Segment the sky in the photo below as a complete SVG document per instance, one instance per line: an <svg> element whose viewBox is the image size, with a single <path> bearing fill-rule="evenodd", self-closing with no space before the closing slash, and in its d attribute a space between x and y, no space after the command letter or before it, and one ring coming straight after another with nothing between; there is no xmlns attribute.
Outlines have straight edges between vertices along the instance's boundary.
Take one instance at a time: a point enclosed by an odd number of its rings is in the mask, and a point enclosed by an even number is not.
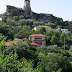
<svg viewBox="0 0 72 72"><path fill-rule="evenodd" d="M53 14L53 15L58 17L63 18L64 21L68 20L71 21L72 19L72 0L31 0L31 10L34 12L38 13L42 13ZM23 8L24 4L24 0L0 0L0 14L4 13L5 11L6 13L6 5L11 5L19 8Z"/></svg>

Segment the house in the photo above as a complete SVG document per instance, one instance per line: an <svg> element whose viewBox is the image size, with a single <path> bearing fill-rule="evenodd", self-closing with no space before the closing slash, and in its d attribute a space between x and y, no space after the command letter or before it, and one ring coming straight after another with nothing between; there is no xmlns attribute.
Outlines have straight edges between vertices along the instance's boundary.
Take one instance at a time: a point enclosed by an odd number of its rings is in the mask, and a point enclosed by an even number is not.
<svg viewBox="0 0 72 72"><path fill-rule="evenodd" d="M26 38L21 39L17 38L14 38L14 40L19 41L24 41L29 39Z"/></svg>
<svg viewBox="0 0 72 72"><path fill-rule="evenodd" d="M16 44L16 41L9 41L11 42L7 42L5 45L5 46L9 46L13 44L13 43Z"/></svg>
<svg viewBox="0 0 72 72"><path fill-rule="evenodd" d="M62 33L68 34L66 33L68 33L68 29L61 29Z"/></svg>
<svg viewBox="0 0 72 72"><path fill-rule="evenodd" d="M5 45L7 47L17 43L17 41L9 41L11 42L6 42ZM36 48L38 44L36 43L29 43L30 48ZM19 41L19 40L18 39L18 41Z"/></svg>
<svg viewBox="0 0 72 72"><path fill-rule="evenodd" d="M37 47L45 46L46 44L46 42L45 37L47 36L40 34L33 34L29 36L29 41L30 39L31 43L36 43L37 45Z"/></svg>
<svg viewBox="0 0 72 72"><path fill-rule="evenodd" d="M36 48L38 44L36 43L29 43L30 48Z"/></svg>
<svg viewBox="0 0 72 72"><path fill-rule="evenodd" d="M34 27L35 32L36 31L41 29L40 28L44 27L48 33L51 29L51 27L47 26L36 26L38 27Z"/></svg>
<svg viewBox="0 0 72 72"><path fill-rule="evenodd" d="M46 42L45 37L47 36L40 34L33 34L29 36L29 40L32 42L30 43L29 44L30 48L34 48L44 46L46 46ZM19 41L23 41L28 40L27 38L20 39L16 38L14 38L14 41L7 42L5 45L5 46L9 46L13 44L13 43L16 44L18 40Z"/></svg>
<svg viewBox="0 0 72 72"><path fill-rule="evenodd" d="M21 39L17 38L14 38L14 41L6 42L5 46L9 46L13 44L13 43L16 44L18 40L19 41L24 41L29 39L25 38Z"/></svg>

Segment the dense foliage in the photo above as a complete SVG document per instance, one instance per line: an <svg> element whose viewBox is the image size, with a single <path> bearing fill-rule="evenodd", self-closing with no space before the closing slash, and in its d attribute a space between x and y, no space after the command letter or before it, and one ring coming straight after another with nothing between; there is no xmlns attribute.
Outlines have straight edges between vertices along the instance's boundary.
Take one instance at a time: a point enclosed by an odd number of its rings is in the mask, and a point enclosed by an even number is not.
<svg viewBox="0 0 72 72"><path fill-rule="evenodd" d="M45 22L36 22L32 20L28 19L25 19L24 16L21 15L20 17L16 16L13 17L13 19L7 19L7 16L5 12L3 15L0 15L1 16L3 20L0 23L0 72L72 72L72 46L70 46L70 44L71 32L70 32L66 35L61 32L61 30L57 31L54 30L59 27L62 28L67 28L67 25L72 23L71 21L66 21L62 23L56 24L48 22L49 23ZM15 45L14 42L11 46L7 47L5 45L6 42L13 41L13 40L15 37L18 38L27 38L32 34L42 34L46 35L46 46L35 48L30 48L29 43L31 41L18 41ZM45 26L50 26L52 28L51 31L47 32L46 31L44 27L40 28L40 30L36 31L32 29L36 26L40 26L38 25ZM65 51L64 48L64 37L65 39Z"/></svg>

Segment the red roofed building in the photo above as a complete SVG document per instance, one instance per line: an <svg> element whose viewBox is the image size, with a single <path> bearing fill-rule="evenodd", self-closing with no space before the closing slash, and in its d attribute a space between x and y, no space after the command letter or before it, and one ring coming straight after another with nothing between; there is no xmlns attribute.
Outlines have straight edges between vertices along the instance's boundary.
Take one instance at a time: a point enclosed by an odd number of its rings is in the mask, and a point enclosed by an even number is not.
<svg viewBox="0 0 72 72"><path fill-rule="evenodd" d="M30 48L36 48L38 44L36 43L30 43L29 46L30 44Z"/></svg>
<svg viewBox="0 0 72 72"><path fill-rule="evenodd" d="M40 34L33 34L29 36L29 40L33 43L37 43L38 48L39 47L47 45L46 44L46 42L45 37L47 36Z"/></svg>
<svg viewBox="0 0 72 72"><path fill-rule="evenodd" d="M7 42L5 45L5 46L9 46L13 44L12 43L16 44L16 41L9 41L11 42Z"/></svg>
<svg viewBox="0 0 72 72"><path fill-rule="evenodd" d="M14 38L14 40L21 41L29 40L26 38L21 39L17 38Z"/></svg>
<svg viewBox="0 0 72 72"><path fill-rule="evenodd" d="M25 38L21 39L15 38L13 39L16 41L11 41L6 43L5 46L9 46L13 44L13 43L16 44L18 40L19 41L24 41L29 39Z"/></svg>

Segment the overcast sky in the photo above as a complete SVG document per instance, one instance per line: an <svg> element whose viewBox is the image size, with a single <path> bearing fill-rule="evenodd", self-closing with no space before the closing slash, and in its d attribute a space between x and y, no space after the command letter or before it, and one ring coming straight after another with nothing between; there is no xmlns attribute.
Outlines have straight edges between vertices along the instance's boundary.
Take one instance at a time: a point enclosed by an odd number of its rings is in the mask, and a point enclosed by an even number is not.
<svg viewBox="0 0 72 72"><path fill-rule="evenodd" d="M32 11L36 12L37 13L44 13L53 14L55 16L63 18L63 20L72 20L72 0L31 0L31 7ZM24 0L0 0L0 14L4 13L6 10L6 5L10 5L15 6L21 8L23 8L24 4Z"/></svg>

